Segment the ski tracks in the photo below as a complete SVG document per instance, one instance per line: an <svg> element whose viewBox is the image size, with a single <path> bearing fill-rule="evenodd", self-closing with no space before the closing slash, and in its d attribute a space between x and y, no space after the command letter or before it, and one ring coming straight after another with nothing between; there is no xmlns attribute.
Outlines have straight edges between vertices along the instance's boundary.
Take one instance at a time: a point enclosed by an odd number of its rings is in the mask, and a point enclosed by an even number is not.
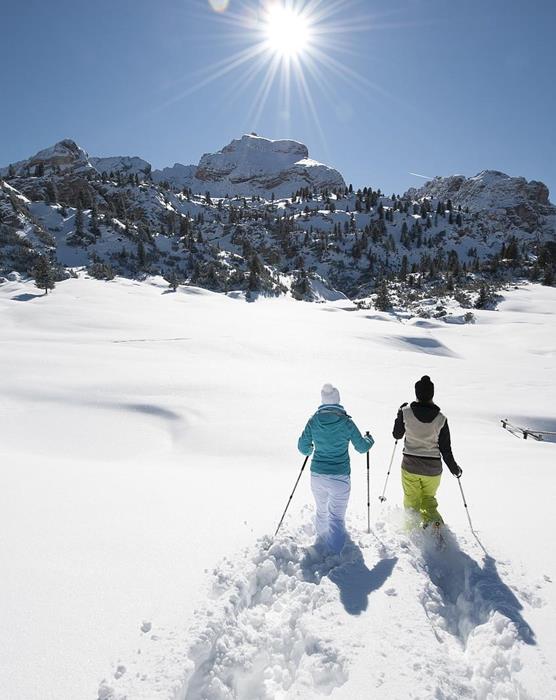
<svg viewBox="0 0 556 700"><path fill-rule="evenodd" d="M311 559L306 550L315 533L308 523L274 541L265 537L233 560L227 558L213 570L209 601L195 613L195 623L186 633L171 632L146 635L136 657L130 664L118 664L111 679L100 684L99 700L302 700L331 695L335 698L371 697L392 700L411 698L426 700L533 700L541 697L524 688L518 676L522 665L521 648L535 645L535 634L523 617L523 605L498 573L496 562L488 557L480 564L460 548L454 537L448 533L445 551L438 552L425 533L399 534L389 521L375 524L375 534L361 536L357 544L351 541L339 558ZM519 593L526 605L541 606L541 598L525 586ZM361 532L363 522L351 522L351 530ZM311 509L304 509L303 522L309 522ZM356 688L364 687L372 694L360 696ZM380 600L368 597L380 589Z"/></svg>

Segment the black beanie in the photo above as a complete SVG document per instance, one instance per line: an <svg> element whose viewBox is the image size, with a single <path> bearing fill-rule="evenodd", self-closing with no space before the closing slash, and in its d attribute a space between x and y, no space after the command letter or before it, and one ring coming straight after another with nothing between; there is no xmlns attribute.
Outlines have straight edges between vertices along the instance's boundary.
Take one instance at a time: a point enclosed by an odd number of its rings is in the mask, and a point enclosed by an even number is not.
<svg viewBox="0 0 556 700"><path fill-rule="evenodd" d="M415 392L417 400L424 403L431 401L434 395L434 385L431 380L429 376L425 375L420 380L415 383Z"/></svg>

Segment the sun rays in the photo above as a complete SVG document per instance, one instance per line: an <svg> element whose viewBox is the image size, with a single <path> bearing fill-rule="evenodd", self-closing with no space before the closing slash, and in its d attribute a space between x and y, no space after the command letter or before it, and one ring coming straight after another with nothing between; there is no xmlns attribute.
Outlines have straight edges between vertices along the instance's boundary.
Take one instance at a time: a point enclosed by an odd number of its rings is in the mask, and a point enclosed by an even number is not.
<svg viewBox="0 0 556 700"><path fill-rule="evenodd" d="M345 88L369 95L384 91L357 71L357 58L353 50L353 33L368 32L378 27L376 19L364 13L356 0L221 0L204 0L202 13L209 9L210 24L217 32L219 48L229 46L229 55L185 79L190 84L181 91L175 89L166 106L213 84L218 84L228 107L242 102L246 130L258 129L271 96L277 106L275 114L284 133L288 135L293 106L298 107L313 124L326 146L316 101L317 94L334 110L338 109L339 93ZM206 39L207 45L216 38L214 34Z"/></svg>

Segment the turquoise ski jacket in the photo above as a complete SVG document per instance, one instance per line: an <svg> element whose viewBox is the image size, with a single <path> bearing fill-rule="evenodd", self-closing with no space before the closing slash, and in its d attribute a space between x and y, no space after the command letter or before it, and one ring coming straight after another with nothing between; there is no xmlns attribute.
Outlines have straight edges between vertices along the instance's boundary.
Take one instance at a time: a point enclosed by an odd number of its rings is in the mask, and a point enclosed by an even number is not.
<svg viewBox="0 0 556 700"><path fill-rule="evenodd" d="M338 404L327 404L320 406L316 413L309 419L301 436L298 441L298 450L305 455L310 455L314 452L311 464L311 471L319 474L334 475L350 475L350 460L348 450L350 441L359 453L366 453L373 445L375 440L370 436L362 436L358 428L342 406Z"/></svg>

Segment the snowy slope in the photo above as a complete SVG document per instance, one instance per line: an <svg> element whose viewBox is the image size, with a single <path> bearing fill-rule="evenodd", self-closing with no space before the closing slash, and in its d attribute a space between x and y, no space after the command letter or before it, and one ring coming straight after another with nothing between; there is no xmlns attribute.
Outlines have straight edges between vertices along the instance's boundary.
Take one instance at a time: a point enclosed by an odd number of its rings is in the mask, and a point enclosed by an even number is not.
<svg viewBox="0 0 556 700"><path fill-rule="evenodd" d="M0 696L14 700L70 700L95 697L159 700L163 698L371 698L556 698L555 555L548 541L554 529L554 444L520 440L500 428L499 418L513 416L553 426L555 289L532 285L509 291L498 312L478 311L476 325L462 326L413 319L402 323L385 314L356 311L344 301L305 305L285 298L247 303L192 287L171 294L160 280L101 282L82 278L66 280L45 298L30 284L9 281L0 285L1 361L3 367L0 516L0 558L9 562L1 579ZM323 381L337 382L349 413L377 439L371 454L372 535L366 535L364 458L354 455L350 526L353 542L341 561L307 562L302 547L312 540L311 497L305 474L277 543L269 542L302 463L295 447L298 434L316 404ZM455 536L442 558L402 527L397 470L393 474L384 507L377 503L393 444L389 433L398 405L411 398L413 381L426 371L436 383L438 401L450 419L455 456L464 468L463 484L485 554L470 533L455 479L445 473L439 496L441 511Z"/></svg>

